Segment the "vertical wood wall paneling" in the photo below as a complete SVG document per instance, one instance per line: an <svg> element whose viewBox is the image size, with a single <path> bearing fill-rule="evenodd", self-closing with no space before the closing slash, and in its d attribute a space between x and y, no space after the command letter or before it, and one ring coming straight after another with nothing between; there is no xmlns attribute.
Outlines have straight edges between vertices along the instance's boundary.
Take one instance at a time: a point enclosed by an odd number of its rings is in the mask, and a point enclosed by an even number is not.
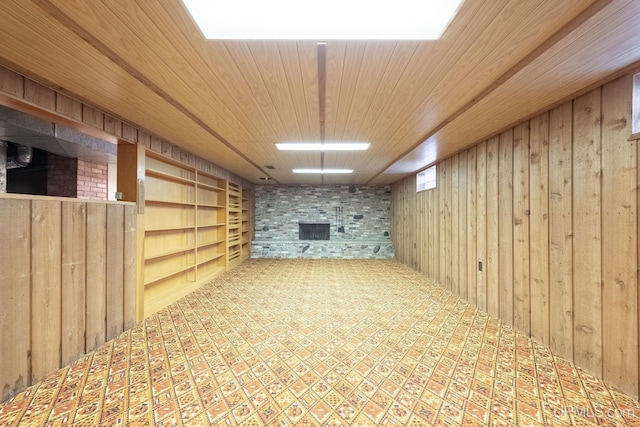
<svg viewBox="0 0 640 427"><path fill-rule="evenodd" d="M445 207L444 211L445 215L444 219L445 241L445 266L445 285L448 290L452 290L452 218L452 159L450 158L445 161L446 167L444 181L444 187L440 189L444 191L444 201Z"/></svg>
<svg viewBox="0 0 640 427"><path fill-rule="evenodd" d="M433 225L434 229L433 236L433 244L434 248L433 255L433 277L435 282L440 283L440 258L443 253L443 248L440 247L440 236L442 232L440 218L440 207L439 186L441 185L439 169L440 165L437 166L437 184L436 188L429 191L432 193L433 211Z"/></svg>
<svg viewBox="0 0 640 427"><path fill-rule="evenodd" d="M408 189L407 199L409 200L411 212L410 215L412 217L411 226L412 224L411 232L413 236L415 245L412 252L413 256L413 261L414 269L417 269L418 265L418 247L419 245L417 228L418 230L418 223L416 215L417 209L416 186L415 180L413 189Z"/></svg>
<svg viewBox="0 0 640 427"><path fill-rule="evenodd" d="M459 177L458 181L459 189L459 222L458 226L459 234L458 259L459 271L459 289L458 294L463 298L467 299L467 273L468 269L467 254L467 193L468 189L467 184L467 150L457 156L459 159Z"/></svg>
<svg viewBox="0 0 640 427"><path fill-rule="evenodd" d="M603 291L602 295L603 315L603 355L604 379L620 386L624 389L638 390L638 323L637 258L638 233L637 224L637 162L636 141L627 141L631 128L632 76L628 75L602 87L602 112L603 116L602 137L603 192L602 197L603 214L602 223L602 255Z"/></svg>
<svg viewBox="0 0 640 427"><path fill-rule="evenodd" d="M136 154L137 160L137 169L136 173L137 191L137 207L136 230L137 257L136 266L138 266L136 273L136 288L135 292L136 296L136 304L135 311L136 321L142 321L144 318L144 267L144 251L145 229L146 229L144 212L145 206L144 199L146 180L146 147L150 146L151 137L148 137L149 142L148 146L140 143L136 144L137 150ZM204 160L198 158L199 162ZM141 140L140 133L139 134L139 140Z"/></svg>
<svg viewBox="0 0 640 427"><path fill-rule="evenodd" d="M486 185L486 214L485 218L486 222L486 265L485 276L487 296L487 312L493 316L499 316L500 308L499 281L499 198L499 136L487 140Z"/></svg>
<svg viewBox="0 0 640 427"><path fill-rule="evenodd" d="M413 216L417 216L413 222L414 227L413 232L417 237L416 245L415 270L421 269L424 244L423 240L426 236L426 231L424 229L420 230L419 229L422 225L423 227L425 222L424 218L418 218L417 213L421 202L424 210L424 194L421 198L417 198L416 187L415 185L409 196L414 201L413 206L414 211Z"/></svg>
<svg viewBox="0 0 640 427"><path fill-rule="evenodd" d="M80 122L82 121L82 103L79 101L73 99L62 94L58 93L56 96L56 112L66 116Z"/></svg>
<svg viewBox="0 0 640 427"><path fill-rule="evenodd" d="M549 334L549 264L548 247L549 237L548 214L548 182L549 178L548 155L548 139L549 131L548 112L530 119L530 180L529 184L530 200L530 269L531 335L543 344L548 345L550 341Z"/></svg>
<svg viewBox="0 0 640 427"><path fill-rule="evenodd" d="M403 205L405 220L404 234L407 238L404 249L406 258L409 266L413 266L414 264L413 258L414 254L414 245L416 237L415 236L411 229L411 225L415 222L415 218L412 217L411 213L411 201L408 187L403 188Z"/></svg>
<svg viewBox="0 0 640 427"><path fill-rule="evenodd" d="M431 280L436 281L435 273L436 253L436 249L437 243L435 238L436 234L436 213L434 210L435 204L434 200L435 194L435 190L429 190L427 193L427 197L428 209L427 209L429 233L428 240L428 253L427 257L428 261L427 271L427 275Z"/></svg>
<svg viewBox="0 0 640 427"><path fill-rule="evenodd" d="M412 265L409 248L413 244L413 239L409 233L410 222L411 220L409 217L409 205L407 197L407 189L406 187L402 189L401 206L400 206L402 210L404 219L402 226L402 234L404 238L402 242L403 244L403 256L407 265L411 266Z"/></svg>
<svg viewBox="0 0 640 427"><path fill-rule="evenodd" d="M640 217L638 213L638 193L640 186L638 141L627 141L631 131L631 76L625 76L501 133L498 138L482 142L439 164L438 187L420 198L421 213L407 211L395 227L403 227L408 237L418 227L417 233L426 241L426 254L420 255L418 268L434 280L480 307L484 303L491 314L497 313L502 321L550 346L556 353L571 359L579 366L637 397L639 391L640 363L638 351L640 314L637 271L640 264ZM394 186L394 194L402 192L404 199L397 207L416 199L413 179L408 178ZM477 262L483 260L486 299L482 296L484 286ZM397 257L410 266L408 257ZM425 217L416 221L411 215Z"/></svg>
<svg viewBox="0 0 640 427"><path fill-rule="evenodd" d="M416 240L415 229L413 226L415 223L415 217L414 212L412 209L412 202L414 199L411 195L409 186L404 189L404 194L405 216L407 219L407 224L405 230L405 234L408 238L407 244L405 250L406 255L410 266L415 267L415 252Z"/></svg>
<svg viewBox="0 0 640 427"><path fill-rule="evenodd" d="M31 263L31 205L29 201L21 200L4 200L0 205L0 218L3 218L3 225L0 229L0 241L4 242L7 256L0 257L0 293L0 347L2 351L2 360L0 364L0 379L1 397L3 401L13 395L14 391L23 389L31 383L31 330L30 326L31 318L31 274L25 274L25 269L30 269Z"/></svg>
<svg viewBox="0 0 640 427"><path fill-rule="evenodd" d="M17 97L22 97L24 93L24 77L4 67L0 67L0 90L10 94Z"/></svg>
<svg viewBox="0 0 640 427"><path fill-rule="evenodd" d="M476 288L477 296L477 306L483 310L487 310L487 282L486 278L487 260L487 160L487 142L484 141L477 145L477 165L476 174L477 186L476 221L477 235L476 262L477 266L476 270L477 276ZM482 270L479 266L478 262L482 262Z"/></svg>
<svg viewBox="0 0 640 427"><path fill-rule="evenodd" d="M124 260L123 283L123 302L124 330L128 330L134 326L136 322L137 300L137 259L138 255L137 250L137 207L134 205L126 205L124 208L124 248L123 252Z"/></svg>
<svg viewBox="0 0 640 427"><path fill-rule="evenodd" d="M86 291L86 248L87 244L86 237L86 203L62 203L62 210L62 333L61 352L62 365L66 365L72 362L79 355L85 353L85 333L86 321L85 317Z"/></svg>
<svg viewBox="0 0 640 427"><path fill-rule="evenodd" d="M513 275L513 155L513 130L511 129L500 134L499 161L499 182L498 189L499 211L498 215L499 233L499 297L500 301L499 316L506 324L513 326L513 292L514 288Z"/></svg>
<svg viewBox="0 0 640 427"><path fill-rule="evenodd" d="M25 78L24 83L24 91L23 98L25 100L49 110L55 111L56 103L56 93L54 90L44 86L30 79Z"/></svg>
<svg viewBox="0 0 640 427"><path fill-rule="evenodd" d="M446 246L448 230L446 226L447 206L446 196L447 178L447 162L445 161L439 164L437 170L438 179L437 180L438 210L438 227L439 233L438 246L440 253L438 260L439 268L438 267L439 275L436 281L446 287L447 287L448 277L447 279L448 270L446 265L447 263L447 253L451 251Z"/></svg>
<svg viewBox="0 0 640 427"><path fill-rule="evenodd" d="M530 334L530 306L529 261L529 139L529 123L523 123L514 127L513 138L513 222L514 286L514 325L516 329L528 335Z"/></svg>
<svg viewBox="0 0 640 427"><path fill-rule="evenodd" d="M413 250L414 252L414 260L415 266L412 268L418 271L420 270L420 261L422 252L421 245L421 239L423 235L423 231L420 228L421 218L419 214L420 210L420 202L421 198L416 194L412 197L408 193L408 200L410 204L410 208L413 212L413 216L412 223L415 224L415 228L413 229L413 233L415 245Z"/></svg>
<svg viewBox="0 0 640 427"><path fill-rule="evenodd" d="M409 220L407 217L407 209L408 205L405 201L406 188L401 188L399 201L398 207L398 211L400 212L403 219L401 223L399 224L400 228L399 232L402 238L399 242L400 246L401 255L407 264L407 265L411 265L409 263L408 253L405 247L410 244L410 236L407 235L407 231L409 224Z"/></svg>
<svg viewBox="0 0 640 427"><path fill-rule="evenodd" d="M107 274L106 251L107 240L106 229L106 205L102 204L90 203L87 207L87 242L93 242L87 245L87 265L86 278L87 282L86 305L86 347L87 351L95 348L106 341L106 280Z"/></svg>
<svg viewBox="0 0 640 427"><path fill-rule="evenodd" d="M477 201L476 198L477 192L476 175L477 157L476 159L477 150L475 146L468 149L467 174L467 186L468 190L467 199L467 264L468 268L467 273L467 300L473 304L477 304L477 272L478 268L477 259L477 251L476 206Z"/></svg>
<svg viewBox="0 0 640 427"><path fill-rule="evenodd" d="M413 269L418 269L421 263L421 258L420 256L422 251L421 247L423 243L420 239L424 238L424 230L420 230L420 234L418 231L420 225L423 220L418 218L416 214L419 209L418 201L423 199L417 199L416 189L415 185L414 188L410 190L408 197L413 200L412 207L413 211L412 216L416 217L412 223L414 227L412 231L416 238L415 261L415 268Z"/></svg>
<svg viewBox="0 0 640 427"><path fill-rule="evenodd" d="M574 270L574 308L575 312L574 335L574 359L578 365L597 375L602 377L602 263L601 213L601 90L597 89L574 100L574 109L573 132L574 136L573 153L573 218L574 240L573 250Z"/></svg>
<svg viewBox="0 0 640 427"><path fill-rule="evenodd" d="M550 332L550 348L560 355L569 358L573 358L573 261L572 188L573 184L572 169L572 102L568 102L551 111L549 118L549 175L549 234Z"/></svg>
<svg viewBox="0 0 640 427"><path fill-rule="evenodd" d="M459 156L454 156L451 160L451 192L450 196L451 200L451 259L451 291L456 294L459 294L459 284L460 284L459 269L459 224Z"/></svg>
<svg viewBox="0 0 640 427"><path fill-rule="evenodd" d="M411 258L411 262L412 268L417 269L417 248L418 244L417 227L416 208L415 185L413 195L408 187L405 200L408 205L408 215L410 219L410 227L409 232L412 238L412 244L410 250Z"/></svg>
<svg viewBox="0 0 640 427"><path fill-rule="evenodd" d="M31 233L32 259L32 317L31 321L32 335L31 345L32 353L32 381L40 381L49 373L60 367L61 355L61 225L61 203L38 200L32 200L32 229Z"/></svg>
<svg viewBox="0 0 640 427"><path fill-rule="evenodd" d="M425 269L426 264L425 260L427 252L427 234L428 234L426 225L427 221L426 214L426 192L422 191L416 195L417 205L417 225L416 232L418 235L417 247L418 251L417 257L418 271L425 275L426 273Z"/></svg>
<svg viewBox="0 0 640 427"><path fill-rule="evenodd" d="M397 211L402 219L398 226L398 235L401 237L398 241L398 249L402 258L407 265L409 265L407 256L407 252L405 246L409 244L409 237L407 234L408 221L406 209L407 209L407 205L405 202L405 195L406 189L401 186L400 188L397 207L398 207Z"/></svg>
<svg viewBox="0 0 640 427"><path fill-rule="evenodd" d="M107 289L106 298L107 306L106 310L107 318L106 328L107 336L107 340L114 338L123 331L124 323L124 255L124 206L120 205L111 204L107 206L107 245L106 249L107 271Z"/></svg>
<svg viewBox="0 0 640 427"><path fill-rule="evenodd" d="M408 241L408 237L405 230L408 224L408 220L405 213L406 206L404 203L405 186L400 185L396 200L396 213L400 219L396 224L397 232L397 239L396 248L398 255L403 261L404 263L408 265L408 261L406 257L406 252L404 248Z"/></svg>
<svg viewBox="0 0 640 427"><path fill-rule="evenodd" d="M637 237L637 263L639 271L637 278L637 285L640 285L640 139L634 141L636 145L636 157L638 165L636 171L637 178L636 195L637 199L636 208L637 219L636 217ZM638 298L636 303L638 308L638 317L639 347L640 345L640 290L638 290ZM640 398L640 361L639 359L638 371L639 375L638 376L639 386L635 395L636 399ZM636 126L635 117L640 117L640 111L634 111L634 122L633 126L634 130L638 130ZM634 78L634 85L639 81L640 76L636 75ZM634 102L640 94L634 93ZM629 390L625 390L626 392L630 392Z"/></svg>

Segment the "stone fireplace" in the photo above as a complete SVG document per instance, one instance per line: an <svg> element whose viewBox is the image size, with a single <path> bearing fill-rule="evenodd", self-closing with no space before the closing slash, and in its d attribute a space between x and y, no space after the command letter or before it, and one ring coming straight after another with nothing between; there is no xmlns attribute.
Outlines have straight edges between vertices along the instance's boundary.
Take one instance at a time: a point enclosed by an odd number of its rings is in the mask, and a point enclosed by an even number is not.
<svg viewBox="0 0 640 427"><path fill-rule="evenodd" d="M252 242L251 257L259 258L394 258L394 248L390 235L391 219L391 192L389 187L342 185L256 185L255 202L255 238Z"/></svg>

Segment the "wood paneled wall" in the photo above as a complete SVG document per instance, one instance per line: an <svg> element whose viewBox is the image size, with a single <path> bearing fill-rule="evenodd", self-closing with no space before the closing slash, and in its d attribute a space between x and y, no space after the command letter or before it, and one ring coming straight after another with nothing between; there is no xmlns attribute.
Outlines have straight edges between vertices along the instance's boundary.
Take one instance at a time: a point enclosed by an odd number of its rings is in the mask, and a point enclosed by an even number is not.
<svg viewBox="0 0 640 427"><path fill-rule="evenodd" d="M68 364L84 353L115 337L135 324L136 258L136 208L134 203L106 203L33 196L3 195L0 199L0 241L5 249L0 261L0 385L2 389L2 400L40 380L53 371Z"/></svg>
<svg viewBox="0 0 640 427"><path fill-rule="evenodd" d="M631 125L632 76L628 75L589 92L505 131L437 164L437 189L416 193L415 177L410 177L393 185L393 231L398 259L520 331L528 334L551 349L637 398L639 377L638 358L638 242L638 182L638 141L629 141Z"/></svg>

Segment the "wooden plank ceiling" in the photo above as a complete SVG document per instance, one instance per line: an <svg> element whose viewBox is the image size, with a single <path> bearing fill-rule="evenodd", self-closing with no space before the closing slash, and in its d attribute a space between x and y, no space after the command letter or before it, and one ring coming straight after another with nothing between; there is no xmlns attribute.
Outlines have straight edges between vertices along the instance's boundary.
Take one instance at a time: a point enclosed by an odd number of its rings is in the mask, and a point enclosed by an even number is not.
<svg viewBox="0 0 640 427"><path fill-rule="evenodd" d="M0 26L0 63L108 112L207 159L257 184L266 175L278 183L303 183L388 184L452 154L591 85L640 60L640 2L629 0L466 0L440 40L419 42L373 41L329 41L326 45L326 61L318 61L319 48L315 41L205 41L179 0L3 0L0 5L4 25ZM278 152L275 142L320 140L322 133L327 141L370 141L369 151L333 154ZM320 168L354 168L353 175L329 176L302 176L291 173L292 168Z"/></svg>

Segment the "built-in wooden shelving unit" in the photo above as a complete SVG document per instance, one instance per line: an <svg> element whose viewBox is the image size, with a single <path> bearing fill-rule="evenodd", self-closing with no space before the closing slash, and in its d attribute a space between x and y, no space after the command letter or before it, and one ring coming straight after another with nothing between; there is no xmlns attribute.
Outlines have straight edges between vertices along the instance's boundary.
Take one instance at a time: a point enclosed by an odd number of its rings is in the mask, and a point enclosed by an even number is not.
<svg viewBox="0 0 640 427"><path fill-rule="evenodd" d="M252 219L253 215L250 189L242 187L242 193L241 236L241 257L243 261L250 258L251 245L253 228Z"/></svg>
<svg viewBox="0 0 640 427"><path fill-rule="evenodd" d="M226 250L225 246L226 240L226 181L203 173L197 172L197 237L196 241L197 247L197 270L196 274L198 278L206 278L210 276L220 274L226 271Z"/></svg>
<svg viewBox="0 0 640 427"><path fill-rule="evenodd" d="M244 251L250 249L249 221L251 217L250 189L245 190L239 185L208 174L148 149L145 155L143 274L142 278L144 289L144 315L149 315L194 290L214 277L239 264L248 257Z"/></svg>
<svg viewBox="0 0 640 427"><path fill-rule="evenodd" d="M144 201L145 205L144 268L143 274L144 280L145 312L147 312L146 301L152 296L158 297L169 289L178 290L186 284L196 282L196 240L197 224L196 220L197 206L196 201L197 197L196 174L195 169L163 157L155 153L147 152L145 164L145 190Z"/></svg>
<svg viewBox="0 0 640 427"><path fill-rule="evenodd" d="M229 269L242 262L242 187L237 184L229 182L227 189L227 209L228 215L227 222L228 244L227 254Z"/></svg>

